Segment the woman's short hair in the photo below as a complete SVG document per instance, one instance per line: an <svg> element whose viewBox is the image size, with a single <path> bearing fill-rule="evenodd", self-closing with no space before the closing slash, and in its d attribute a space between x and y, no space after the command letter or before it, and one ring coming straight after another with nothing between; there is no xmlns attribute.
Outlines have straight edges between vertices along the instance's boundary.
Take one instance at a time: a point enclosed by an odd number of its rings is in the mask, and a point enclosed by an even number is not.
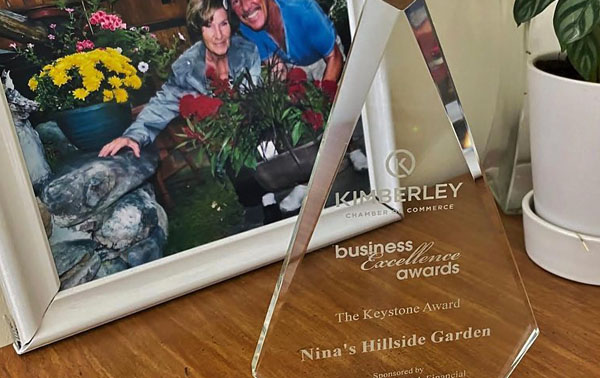
<svg viewBox="0 0 600 378"><path fill-rule="evenodd" d="M186 12L186 20L189 32L193 36L197 38L201 37L202 33L202 27L206 27L209 26L213 18L214 12L219 9L225 9L228 15L228 18L232 29L232 33L237 30L237 18L233 17L231 13L228 0L190 0Z"/></svg>

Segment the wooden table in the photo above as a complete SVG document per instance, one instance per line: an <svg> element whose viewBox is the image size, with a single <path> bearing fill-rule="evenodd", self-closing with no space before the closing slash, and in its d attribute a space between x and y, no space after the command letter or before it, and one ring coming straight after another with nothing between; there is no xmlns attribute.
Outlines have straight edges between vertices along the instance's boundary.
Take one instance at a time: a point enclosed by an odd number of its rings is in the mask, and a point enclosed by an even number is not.
<svg viewBox="0 0 600 378"><path fill-rule="evenodd" d="M201 377L249 377L251 358L280 265L276 264L131 316L20 357L9 346L0 350L0 377ZM513 377L556 377L583 378L600 377L600 320L600 289L563 280L540 269L527 258L524 247L521 217L503 215L502 219L532 303L542 334L514 372Z"/></svg>

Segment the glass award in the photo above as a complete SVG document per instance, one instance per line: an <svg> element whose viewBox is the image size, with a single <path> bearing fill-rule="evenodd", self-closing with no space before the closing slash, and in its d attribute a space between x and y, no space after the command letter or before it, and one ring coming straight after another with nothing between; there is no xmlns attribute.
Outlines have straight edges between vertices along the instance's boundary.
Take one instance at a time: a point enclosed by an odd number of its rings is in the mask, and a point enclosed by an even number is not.
<svg viewBox="0 0 600 378"><path fill-rule="evenodd" d="M310 181L308 191L267 314L252 364L253 377L260 378L303 377L408 377L412 378L457 377L508 377L539 334L530 305L491 194L482 176L477 150L425 0L366 0L347 63ZM409 141L398 140L382 161L388 174L399 182L396 188L376 188L370 192L331 193L333 182L393 29L398 20L408 22L425 62L410 73L428 75L433 79L436 102L421 104L422 111L437 113L439 121L428 124L413 124L416 137L426 141L419 150ZM398 221L348 240L307 253L314 231L324 232L319 218L328 197L333 194L338 198L337 206L347 206L346 222L361 222L361 218L354 216L360 203L371 202L398 214ZM378 216L375 211L366 216Z"/></svg>

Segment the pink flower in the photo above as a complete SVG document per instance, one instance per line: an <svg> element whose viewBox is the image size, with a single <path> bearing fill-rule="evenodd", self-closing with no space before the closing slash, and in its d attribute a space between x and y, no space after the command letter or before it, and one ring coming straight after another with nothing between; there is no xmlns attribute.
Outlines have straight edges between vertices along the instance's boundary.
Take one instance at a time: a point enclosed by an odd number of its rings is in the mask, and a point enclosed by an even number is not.
<svg viewBox="0 0 600 378"><path fill-rule="evenodd" d="M151 29L147 26L143 26L142 25L141 30L145 32L149 32L150 30Z"/></svg>
<svg viewBox="0 0 600 378"><path fill-rule="evenodd" d="M81 41L78 41L76 45L76 48L78 52L80 52L86 50L91 50L95 48L95 46L93 42L89 40L85 40Z"/></svg>
<svg viewBox="0 0 600 378"><path fill-rule="evenodd" d="M67 13L72 14L75 10L72 8L66 8L64 9Z"/></svg>
<svg viewBox="0 0 600 378"><path fill-rule="evenodd" d="M56 39L56 36L52 34L49 34L48 37L48 39L52 41Z"/></svg>
<svg viewBox="0 0 600 378"><path fill-rule="evenodd" d="M17 48L17 44L16 43L12 43L9 45L12 49L16 49Z"/></svg>
<svg viewBox="0 0 600 378"><path fill-rule="evenodd" d="M57 25L53 23L54 24L50 24L49 27L49 28L54 29L58 26Z"/></svg>
<svg viewBox="0 0 600 378"><path fill-rule="evenodd" d="M149 35L154 39L158 39L157 38L156 34L153 33Z"/></svg>
<svg viewBox="0 0 600 378"><path fill-rule="evenodd" d="M107 13L103 11L97 11L91 15L89 20L91 25L96 26L100 26L104 30L109 30L114 31L118 29L125 29L128 27L119 16Z"/></svg>

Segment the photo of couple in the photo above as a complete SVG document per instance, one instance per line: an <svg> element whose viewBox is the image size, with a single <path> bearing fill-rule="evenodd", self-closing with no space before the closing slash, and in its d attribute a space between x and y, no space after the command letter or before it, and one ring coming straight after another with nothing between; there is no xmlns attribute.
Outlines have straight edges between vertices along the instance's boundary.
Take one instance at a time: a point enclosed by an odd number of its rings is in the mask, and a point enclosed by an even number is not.
<svg viewBox="0 0 600 378"><path fill-rule="evenodd" d="M63 289L77 285L297 215L308 189L307 185L336 92L350 42L346 3L336 0L197 0L148 3L134 0L85 0L0 10L0 42L3 83ZM331 192L371 191L362 128L358 126ZM18 21L25 37L18 38L9 26ZM336 203L331 197L326 206Z"/></svg>

